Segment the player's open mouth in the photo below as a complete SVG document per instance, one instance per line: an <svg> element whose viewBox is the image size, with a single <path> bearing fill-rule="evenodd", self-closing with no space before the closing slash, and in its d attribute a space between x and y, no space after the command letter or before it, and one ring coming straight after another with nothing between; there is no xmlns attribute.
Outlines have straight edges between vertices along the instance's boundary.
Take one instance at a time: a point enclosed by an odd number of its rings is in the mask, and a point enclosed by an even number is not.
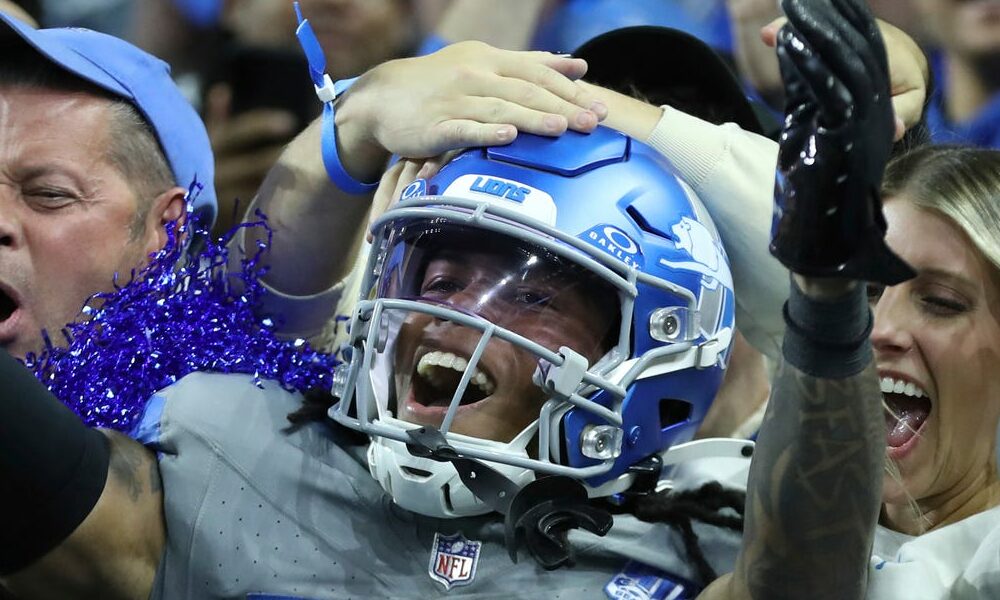
<svg viewBox="0 0 1000 600"><path fill-rule="evenodd" d="M884 412L887 428L887 444L891 449L908 450L912 445L932 410L932 402L926 391L914 382L894 376L882 375L880 379L880 385L886 408Z"/></svg>
<svg viewBox="0 0 1000 600"><path fill-rule="evenodd" d="M448 407L464 373L468 365L468 359L450 352L432 351L421 356L416 366L412 382L412 398L418 404L429 407ZM460 406L470 405L484 400L495 391L496 385L492 377L476 367L460 401Z"/></svg>

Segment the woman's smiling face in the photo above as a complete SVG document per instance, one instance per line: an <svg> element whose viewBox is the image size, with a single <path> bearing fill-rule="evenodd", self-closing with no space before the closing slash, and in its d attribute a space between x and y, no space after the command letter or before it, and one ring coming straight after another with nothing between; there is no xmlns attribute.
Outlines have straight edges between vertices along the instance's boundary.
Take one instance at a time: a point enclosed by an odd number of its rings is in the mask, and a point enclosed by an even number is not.
<svg viewBox="0 0 1000 600"><path fill-rule="evenodd" d="M900 480L886 476L882 499L890 506L905 506L911 496L925 512L959 502L996 481L995 441L1000 413L1000 297L997 272L953 222L933 212L914 206L903 197L885 203L889 246L919 272L916 278L873 294L874 326L872 340L886 402L903 422L887 415L889 456L899 466Z"/></svg>

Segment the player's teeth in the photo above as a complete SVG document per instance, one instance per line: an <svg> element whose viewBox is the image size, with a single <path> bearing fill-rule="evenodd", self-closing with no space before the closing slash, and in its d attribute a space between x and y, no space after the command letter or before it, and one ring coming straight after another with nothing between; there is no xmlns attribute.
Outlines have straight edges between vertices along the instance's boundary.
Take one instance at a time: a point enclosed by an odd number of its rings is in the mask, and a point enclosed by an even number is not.
<svg viewBox="0 0 1000 600"><path fill-rule="evenodd" d="M882 393L891 393L893 389L893 379L886 377L881 377L880 380L880 388Z"/></svg>
<svg viewBox="0 0 1000 600"><path fill-rule="evenodd" d="M897 380L894 384L893 393L898 393L896 394L902 393L905 387L905 383L903 381Z"/></svg>
<svg viewBox="0 0 1000 600"><path fill-rule="evenodd" d="M492 394L495 389L495 385L493 383L484 373L477 371L471 382L478 387L487 395Z"/></svg>
<svg viewBox="0 0 1000 600"><path fill-rule="evenodd" d="M911 382L905 385L903 393L908 396L914 396L916 391L916 386Z"/></svg>
<svg viewBox="0 0 1000 600"><path fill-rule="evenodd" d="M449 352L433 351L424 355L417 364L417 373L433 384L439 383L440 379L436 372L436 368L446 368L462 372L468 367L468 360ZM471 383L477 386L487 395L492 394L495 389L495 385L486 374L477 369L473 373Z"/></svg>

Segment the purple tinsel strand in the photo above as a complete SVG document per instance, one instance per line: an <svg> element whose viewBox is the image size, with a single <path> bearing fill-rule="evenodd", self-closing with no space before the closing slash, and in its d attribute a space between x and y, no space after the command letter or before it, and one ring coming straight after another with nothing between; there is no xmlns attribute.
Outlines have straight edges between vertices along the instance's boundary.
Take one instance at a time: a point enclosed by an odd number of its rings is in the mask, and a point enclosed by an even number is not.
<svg viewBox="0 0 1000 600"><path fill-rule="evenodd" d="M85 318L71 324L63 331L67 344L57 347L46 338L46 348L39 356L29 355L25 362L43 384L91 426L131 432L151 395L195 371L250 374L260 386L263 380L273 380L289 391L329 389L336 360L332 355L313 350L304 340L282 341L276 337L272 320L254 313L266 291L259 280L266 270L259 262L270 244L271 232L265 216L257 210L258 221L237 226L215 242L202 231L206 246L196 254L188 253L186 226L168 225L168 244L126 285L108 293L95 295L81 311ZM261 242L251 257L243 250L238 271L229 269L229 242L241 228L259 228L267 230L267 242Z"/></svg>

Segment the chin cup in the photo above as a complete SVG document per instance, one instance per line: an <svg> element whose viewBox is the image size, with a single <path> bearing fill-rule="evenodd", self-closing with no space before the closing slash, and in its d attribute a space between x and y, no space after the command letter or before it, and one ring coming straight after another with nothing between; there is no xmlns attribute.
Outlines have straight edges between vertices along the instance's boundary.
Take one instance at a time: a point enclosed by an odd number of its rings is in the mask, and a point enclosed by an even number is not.
<svg viewBox="0 0 1000 600"><path fill-rule="evenodd" d="M572 566L574 559L573 549L567 539L569 529L582 528L599 536L604 536L613 524L613 518L609 512L591 505L585 488L579 481L565 476L548 476L536 480L523 487L516 495L510 505L505 522L505 541L512 561L517 562L517 548L522 541L534 559L546 570L553 570L563 566Z"/></svg>
<svg viewBox="0 0 1000 600"><path fill-rule="evenodd" d="M563 476L548 476L537 479L519 489L515 483L493 468L478 460L464 457L448 444L444 436L435 428L427 426L407 431L410 438L408 449L414 455L452 464L467 487L493 510L505 515L505 542L512 561L517 563L517 551L522 542L539 565L549 571L573 563L573 550L567 539L569 529L581 528L600 536L606 535L613 523L613 518L609 512L591 505L585 487L578 480Z"/></svg>

